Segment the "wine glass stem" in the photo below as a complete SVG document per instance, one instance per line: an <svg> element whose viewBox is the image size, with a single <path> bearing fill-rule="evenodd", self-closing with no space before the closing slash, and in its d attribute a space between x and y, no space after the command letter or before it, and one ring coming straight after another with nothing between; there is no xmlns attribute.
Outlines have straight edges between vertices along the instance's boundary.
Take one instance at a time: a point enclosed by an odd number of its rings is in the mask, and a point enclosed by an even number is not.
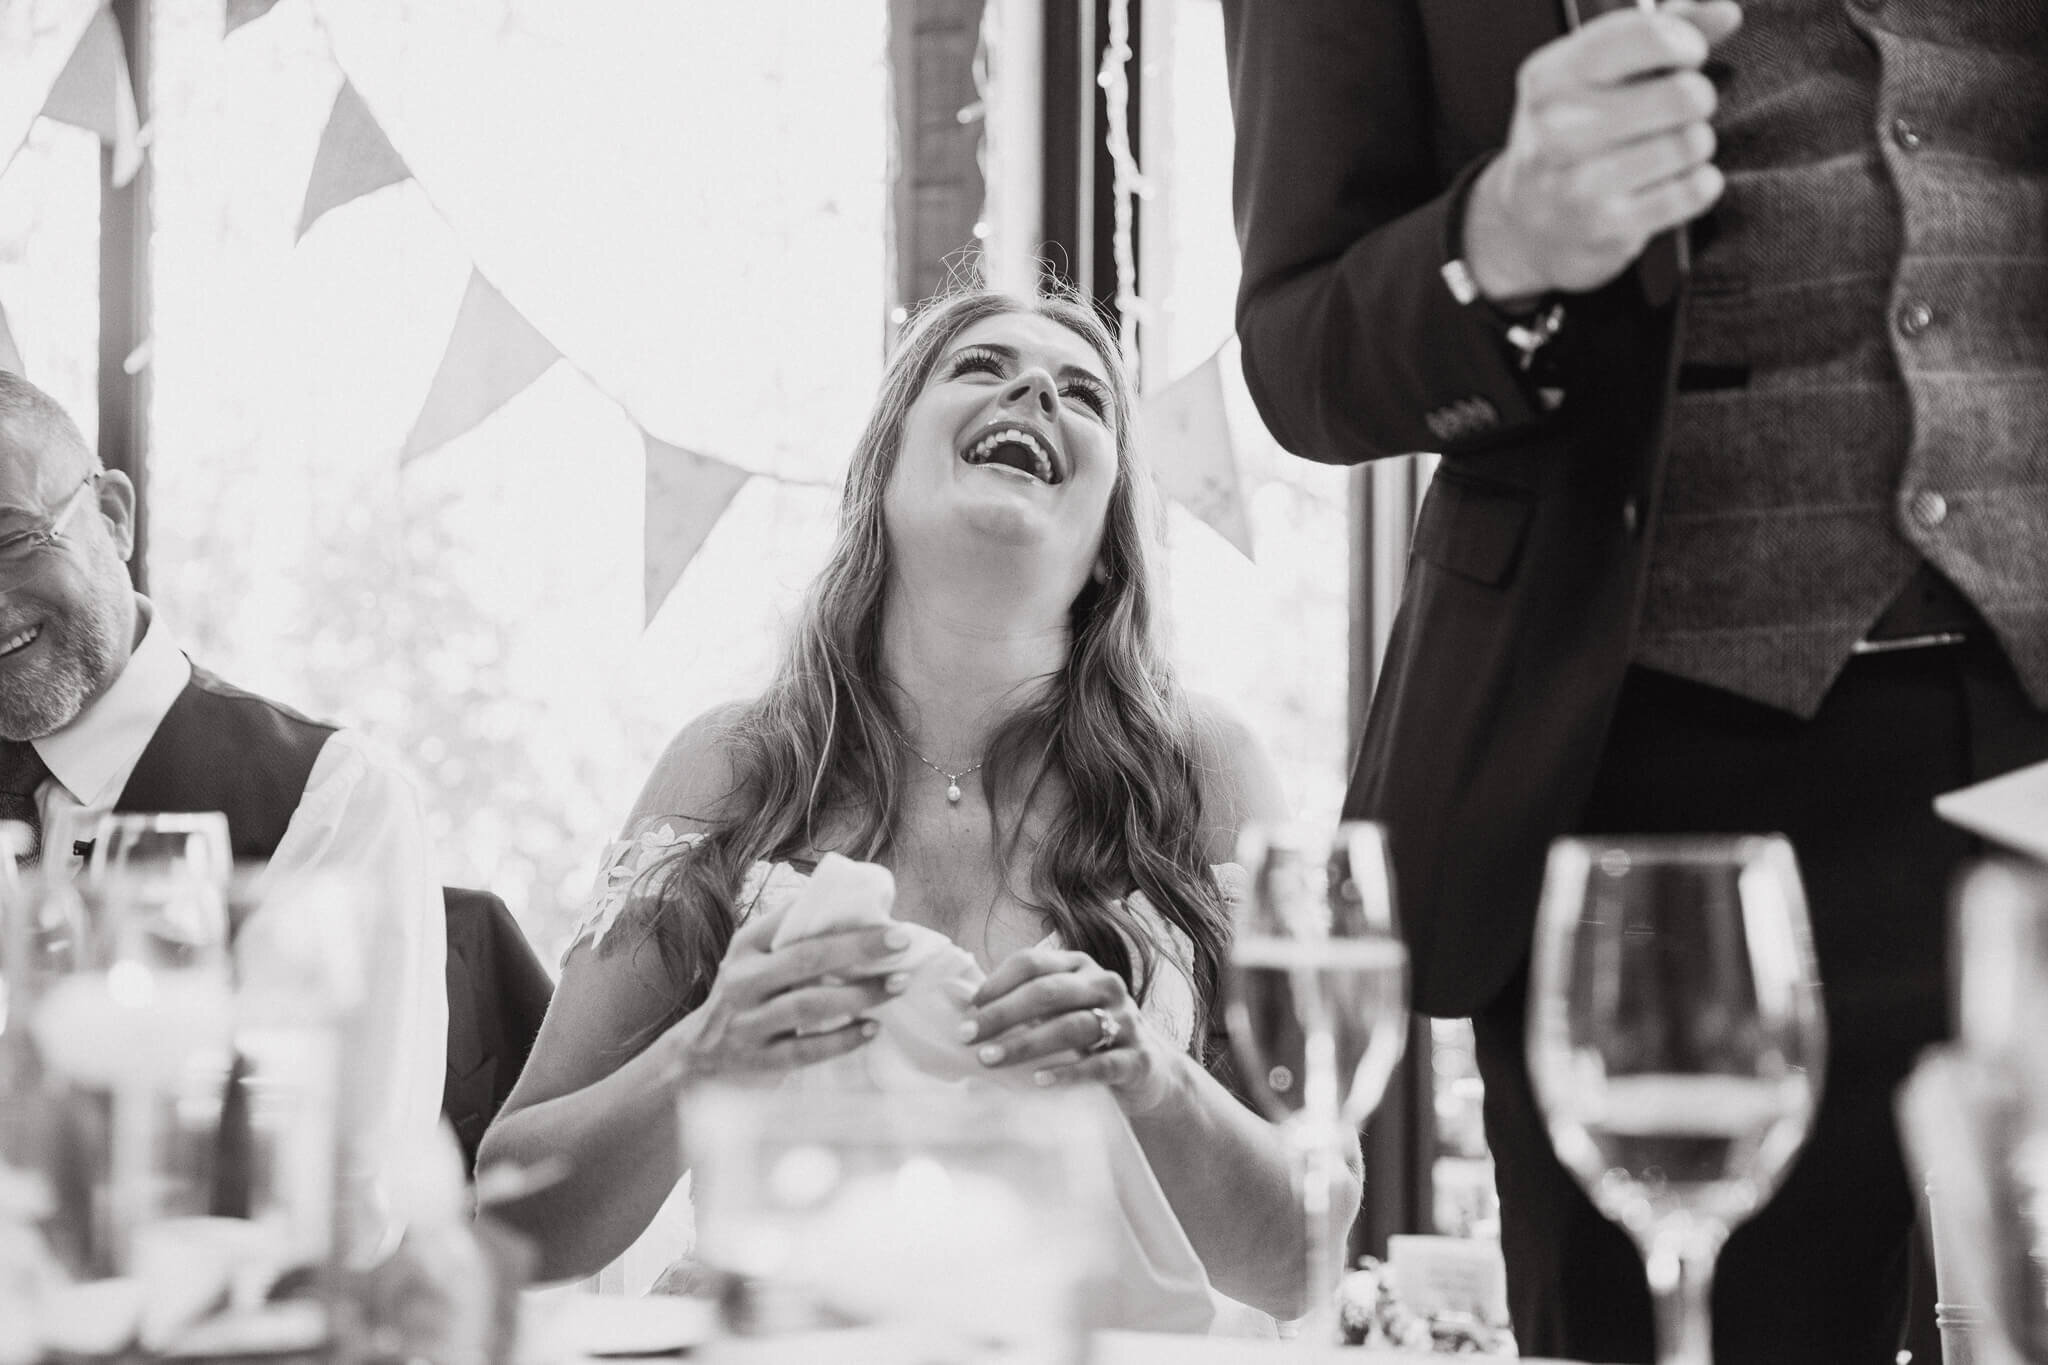
<svg viewBox="0 0 2048 1365"><path fill-rule="evenodd" d="M1336 1297L1341 1251L1337 1246L1333 1200L1343 1160L1342 1138L1345 1130L1336 1115L1321 1117L1303 1114L1294 1133L1299 1182L1300 1202L1304 1217L1305 1277L1305 1311L1297 1325L1298 1340L1319 1345L1336 1343L1340 1336Z"/></svg>
<svg viewBox="0 0 2048 1365"><path fill-rule="evenodd" d="M1711 1365L1711 1292L1713 1271L1722 1235L1714 1228L1686 1217L1656 1230L1646 1257L1646 1270L1654 1301L1658 1365Z"/></svg>

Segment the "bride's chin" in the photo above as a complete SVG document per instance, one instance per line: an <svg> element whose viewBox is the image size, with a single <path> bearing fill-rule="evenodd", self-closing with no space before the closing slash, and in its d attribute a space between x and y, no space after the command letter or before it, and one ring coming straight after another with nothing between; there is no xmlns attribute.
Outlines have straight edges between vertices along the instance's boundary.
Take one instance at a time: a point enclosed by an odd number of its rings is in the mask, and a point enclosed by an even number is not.
<svg viewBox="0 0 2048 1365"><path fill-rule="evenodd" d="M1046 543L1055 531L1050 509L1018 499L989 499L961 507L953 519L964 539L974 546L1034 549Z"/></svg>

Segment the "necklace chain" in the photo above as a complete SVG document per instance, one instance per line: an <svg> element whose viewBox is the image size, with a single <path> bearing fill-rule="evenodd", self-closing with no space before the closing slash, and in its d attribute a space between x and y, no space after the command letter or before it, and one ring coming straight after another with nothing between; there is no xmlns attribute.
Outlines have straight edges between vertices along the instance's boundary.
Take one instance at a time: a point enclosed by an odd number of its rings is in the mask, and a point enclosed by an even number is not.
<svg viewBox="0 0 2048 1365"><path fill-rule="evenodd" d="M888 727L905 749L927 768L946 779L948 783L946 794L949 802L958 804L963 794L958 781L984 767L985 758L960 772L951 772L922 754L899 729L885 721Z"/></svg>

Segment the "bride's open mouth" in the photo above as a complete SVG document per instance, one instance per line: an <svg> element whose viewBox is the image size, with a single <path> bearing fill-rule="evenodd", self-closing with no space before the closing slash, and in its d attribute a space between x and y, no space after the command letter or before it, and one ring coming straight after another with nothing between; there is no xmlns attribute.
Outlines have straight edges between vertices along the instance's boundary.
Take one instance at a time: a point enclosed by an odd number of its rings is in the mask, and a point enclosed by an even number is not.
<svg viewBox="0 0 2048 1365"><path fill-rule="evenodd" d="M1048 485L1057 485L1063 481L1064 473L1058 449L1050 440L1023 424L1001 423L982 430L959 453L961 459L970 465L1011 471L1013 475Z"/></svg>

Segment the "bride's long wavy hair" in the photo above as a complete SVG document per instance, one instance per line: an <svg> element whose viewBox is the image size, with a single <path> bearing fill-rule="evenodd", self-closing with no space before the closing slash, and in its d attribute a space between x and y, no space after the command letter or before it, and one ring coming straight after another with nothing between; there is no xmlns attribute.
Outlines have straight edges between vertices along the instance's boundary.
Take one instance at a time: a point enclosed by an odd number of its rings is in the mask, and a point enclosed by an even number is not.
<svg viewBox="0 0 2048 1365"><path fill-rule="evenodd" d="M1151 549L1160 515L1158 494L1132 456L1132 394L1114 340L1089 305L1066 293L1021 296L977 288L931 300L914 320L889 364L875 408L850 459L832 556L809 590L790 643L766 692L725 721L720 735L734 780L714 811L691 813L708 822L706 838L650 869L638 903L667 970L681 988L674 1018L701 1004L736 926L735 900L751 863L815 856L826 836L847 857L885 861L897 836L900 789L897 712L880 658L885 591L893 570L882 505L911 407L952 338L979 320L1010 313L1034 313L1065 326L1094 348L1111 383L1117 472L1106 515L1099 570L1071 605L1071 648L1065 662L993 735L982 767L996 864L1013 892L1049 919L1063 942L1118 973L1142 1000L1159 965L1153 942L1121 897L1136 888L1192 942L1197 1019L1207 1019L1228 937L1227 910L1209 872L1202 841L1204 794L1195 724L1155 633ZM1014 866L1025 811L1043 809L1048 823L1026 870Z"/></svg>

